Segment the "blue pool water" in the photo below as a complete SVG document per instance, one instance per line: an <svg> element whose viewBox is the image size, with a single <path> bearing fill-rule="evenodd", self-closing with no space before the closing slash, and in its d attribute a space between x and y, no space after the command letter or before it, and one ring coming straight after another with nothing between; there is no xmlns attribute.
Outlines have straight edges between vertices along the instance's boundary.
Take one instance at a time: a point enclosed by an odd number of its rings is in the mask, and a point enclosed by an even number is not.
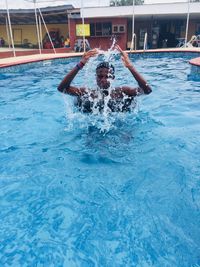
<svg viewBox="0 0 200 267"><path fill-rule="evenodd" d="M193 76L188 60L195 54L170 54L156 55L133 55L132 60L137 68L145 77L152 86L153 94L139 97L135 111L129 114L119 114L96 116L79 113L73 109L72 96L63 97L56 89L64 74L76 64L77 58L21 66L0 71L0 122L1 126L0 141L1 145L0 152L0 266L97 267L191 267L200 266L200 156L200 78ZM116 84L132 84L133 79L117 58L113 62L116 67ZM93 86L95 64L89 68L82 71L77 78L75 84L87 83Z"/></svg>

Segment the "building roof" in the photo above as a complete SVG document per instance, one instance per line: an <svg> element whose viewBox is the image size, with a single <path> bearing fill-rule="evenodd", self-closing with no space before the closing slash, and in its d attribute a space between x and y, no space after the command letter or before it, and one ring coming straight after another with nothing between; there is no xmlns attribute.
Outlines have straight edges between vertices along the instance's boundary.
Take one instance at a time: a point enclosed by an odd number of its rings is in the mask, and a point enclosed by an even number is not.
<svg viewBox="0 0 200 267"><path fill-rule="evenodd" d="M44 18L46 24L54 23L66 23L68 15L67 13L69 10L73 10L75 8L71 5L64 5L62 6L40 8L40 10ZM35 24L35 10L33 9L10 9L9 12L12 25L30 25ZM7 10L3 9L4 10L0 10L0 25L4 25L6 24Z"/></svg>
<svg viewBox="0 0 200 267"><path fill-rule="evenodd" d="M136 5L134 8L134 15L136 19L149 19L153 17L155 19L162 18L167 19L176 18L180 18L185 19L188 11L188 4L184 2L185 3L174 3L152 4ZM55 6L40 8L46 24L61 24L67 22L68 17L76 19L76 18L80 18L81 14L80 15L81 10L77 8L76 10L72 5L64 5L60 6ZM125 17L133 17L133 6L107 6L105 7L84 7L84 17L86 18ZM9 11L12 25L30 25L35 24L35 13L34 9L10 9ZM200 3L196 2L190 4L190 17L194 19L200 19ZM0 25L5 25L6 23L7 11L4 9L0 9Z"/></svg>
<svg viewBox="0 0 200 267"><path fill-rule="evenodd" d="M151 18L152 16L155 18L170 18L174 17L179 18L185 18L188 11L188 3L184 2L180 3L176 2L177 3L149 4L139 5L135 5L134 10L132 6L125 6L103 7L99 7L85 8L84 11L84 17L87 18L93 18L116 17L132 17L133 15L133 10L136 18ZM198 2L190 3L190 14L192 18L199 19L200 17L200 3Z"/></svg>

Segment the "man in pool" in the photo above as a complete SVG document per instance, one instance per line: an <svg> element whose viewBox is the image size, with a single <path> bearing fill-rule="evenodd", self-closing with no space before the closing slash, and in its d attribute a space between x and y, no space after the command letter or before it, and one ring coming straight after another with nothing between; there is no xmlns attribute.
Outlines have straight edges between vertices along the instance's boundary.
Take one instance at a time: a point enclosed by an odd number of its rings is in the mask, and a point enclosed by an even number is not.
<svg viewBox="0 0 200 267"><path fill-rule="evenodd" d="M115 77L114 74L114 66L108 62L103 62L98 65L96 69L96 78L97 88L94 90L89 90L88 88L71 86L71 83L79 71L79 70L83 68L90 58L95 56L99 53L98 49L94 49L87 52L83 55L81 60L63 79L58 87L58 90L63 93L72 95L77 97L77 104L80 109L84 112L92 112L96 110L101 112L105 107L106 102L108 112L119 112L130 111L131 105L135 97L141 94L150 94L152 90L145 80L138 72L132 64L127 54L117 45L116 47L121 54L121 58L125 67L128 68L131 73L139 85L136 89L128 86L123 86L114 88L110 88L111 82Z"/></svg>

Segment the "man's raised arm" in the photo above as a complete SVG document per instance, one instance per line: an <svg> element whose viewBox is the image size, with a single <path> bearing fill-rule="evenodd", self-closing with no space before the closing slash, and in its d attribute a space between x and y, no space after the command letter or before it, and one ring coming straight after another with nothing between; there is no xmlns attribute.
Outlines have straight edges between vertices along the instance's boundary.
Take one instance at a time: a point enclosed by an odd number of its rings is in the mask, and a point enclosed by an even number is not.
<svg viewBox="0 0 200 267"><path fill-rule="evenodd" d="M85 89L83 88L79 88L72 86L71 87L71 83L79 71L81 69L82 69L89 59L89 58L94 56L98 54L98 50L97 49L93 49L83 54L82 58L78 64L67 74L61 82L58 87L58 89L60 92L73 95L78 96L82 95L85 91Z"/></svg>
<svg viewBox="0 0 200 267"><path fill-rule="evenodd" d="M139 87L143 90L144 94L150 94L152 91L151 87L148 85L146 81L142 76L135 68L132 64L129 58L127 53L125 52L117 45L116 47L120 52L122 56L121 57L121 58L123 62L125 67L127 67L132 74L135 79L138 83Z"/></svg>

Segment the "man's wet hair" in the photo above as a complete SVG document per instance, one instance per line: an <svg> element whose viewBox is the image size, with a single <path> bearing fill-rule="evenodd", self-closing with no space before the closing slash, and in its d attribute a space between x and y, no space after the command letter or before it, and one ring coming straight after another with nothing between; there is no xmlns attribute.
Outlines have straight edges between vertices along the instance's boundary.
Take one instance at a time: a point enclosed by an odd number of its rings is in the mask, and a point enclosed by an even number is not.
<svg viewBox="0 0 200 267"><path fill-rule="evenodd" d="M115 70L114 66L110 63L106 61L102 61L104 62L99 63L96 68L96 72L98 69L105 68L106 68L111 72L109 73L114 74Z"/></svg>

